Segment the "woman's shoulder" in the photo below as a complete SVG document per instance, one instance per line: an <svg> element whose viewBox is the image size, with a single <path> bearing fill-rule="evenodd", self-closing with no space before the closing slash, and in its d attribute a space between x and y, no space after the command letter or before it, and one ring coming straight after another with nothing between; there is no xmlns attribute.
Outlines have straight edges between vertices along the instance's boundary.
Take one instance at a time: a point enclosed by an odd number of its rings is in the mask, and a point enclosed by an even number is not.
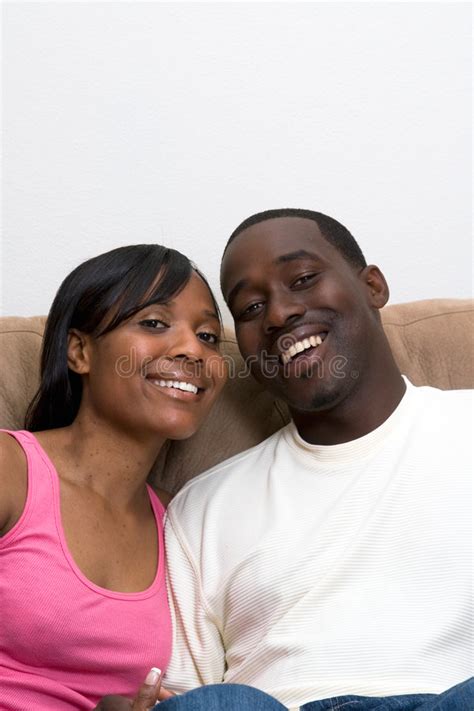
<svg viewBox="0 0 474 711"><path fill-rule="evenodd" d="M25 455L21 446L15 438L6 432L0 432L0 531L2 536L8 532L15 524L21 515L25 503L27 492L27 463Z"/></svg>
<svg viewBox="0 0 474 711"><path fill-rule="evenodd" d="M26 475L26 459L21 445L13 435L6 431L0 431L0 470L2 478L7 477L14 479L23 471Z"/></svg>

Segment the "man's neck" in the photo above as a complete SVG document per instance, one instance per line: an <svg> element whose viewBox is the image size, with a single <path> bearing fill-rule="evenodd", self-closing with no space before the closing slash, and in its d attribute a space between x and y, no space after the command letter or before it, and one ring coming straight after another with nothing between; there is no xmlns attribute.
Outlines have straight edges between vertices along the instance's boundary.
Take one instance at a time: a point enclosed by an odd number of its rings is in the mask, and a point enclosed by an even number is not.
<svg viewBox="0 0 474 711"><path fill-rule="evenodd" d="M352 441L372 432L385 422L396 409L403 397L407 386L395 365L391 373L381 373L371 378L369 382L356 389L344 399L331 408L323 411L307 412L292 410L291 414L297 429L301 437L310 444L329 445L335 445Z"/></svg>

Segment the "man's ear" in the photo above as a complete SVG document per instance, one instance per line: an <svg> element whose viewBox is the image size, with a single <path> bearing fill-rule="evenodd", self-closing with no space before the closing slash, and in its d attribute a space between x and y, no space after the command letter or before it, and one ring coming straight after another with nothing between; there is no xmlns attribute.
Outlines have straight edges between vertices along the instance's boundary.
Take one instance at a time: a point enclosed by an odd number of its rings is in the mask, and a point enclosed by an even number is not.
<svg viewBox="0 0 474 711"><path fill-rule="evenodd" d="M71 329L68 333L68 367L73 371L81 375L85 374L89 372L89 338L87 335L76 329Z"/></svg>
<svg viewBox="0 0 474 711"><path fill-rule="evenodd" d="M365 284L370 305L374 308L379 309L386 305L389 298L389 288L382 272L376 265L369 265L364 268L360 274L360 278Z"/></svg>

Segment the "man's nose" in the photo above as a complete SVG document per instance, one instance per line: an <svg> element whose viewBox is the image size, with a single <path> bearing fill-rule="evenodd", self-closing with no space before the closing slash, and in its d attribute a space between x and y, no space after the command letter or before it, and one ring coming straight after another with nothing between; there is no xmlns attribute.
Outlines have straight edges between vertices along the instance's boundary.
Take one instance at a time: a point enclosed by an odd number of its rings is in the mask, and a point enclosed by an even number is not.
<svg viewBox="0 0 474 711"><path fill-rule="evenodd" d="M283 295L273 297L268 299L267 304L264 322L264 327L265 333L269 335L275 331L291 323L304 315L306 311L306 306L290 295Z"/></svg>

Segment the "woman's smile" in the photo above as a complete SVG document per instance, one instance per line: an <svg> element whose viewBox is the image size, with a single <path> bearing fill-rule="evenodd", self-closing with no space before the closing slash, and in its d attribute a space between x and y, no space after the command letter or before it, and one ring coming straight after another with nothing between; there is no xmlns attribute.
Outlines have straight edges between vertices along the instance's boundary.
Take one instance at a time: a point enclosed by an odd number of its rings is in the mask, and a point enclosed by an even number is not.
<svg viewBox="0 0 474 711"><path fill-rule="evenodd" d="M158 389L161 393L173 398L185 401L186 402L197 402L204 393L204 388L200 388L192 383L187 381L156 379L157 378L147 376L145 379L154 387Z"/></svg>

